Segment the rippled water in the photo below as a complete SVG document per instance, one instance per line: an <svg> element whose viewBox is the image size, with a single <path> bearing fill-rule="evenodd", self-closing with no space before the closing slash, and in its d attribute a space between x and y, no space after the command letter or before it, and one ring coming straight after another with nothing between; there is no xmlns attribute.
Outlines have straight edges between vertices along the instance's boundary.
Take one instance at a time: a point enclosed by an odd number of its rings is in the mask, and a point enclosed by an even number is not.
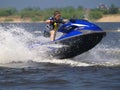
<svg viewBox="0 0 120 90"><path fill-rule="evenodd" d="M120 88L120 32L107 32L107 35L96 47L89 51L74 58L68 59L58 59L52 58L46 55L47 47L45 46L41 46L32 50L28 48L29 43L38 41L45 42L49 41L49 39L42 36L41 33L44 28L45 24L35 23L1 23L0 26L0 80L0 90L54 90L119 90ZM116 30L114 31L120 30L120 23L95 23L97 24L105 30Z"/></svg>

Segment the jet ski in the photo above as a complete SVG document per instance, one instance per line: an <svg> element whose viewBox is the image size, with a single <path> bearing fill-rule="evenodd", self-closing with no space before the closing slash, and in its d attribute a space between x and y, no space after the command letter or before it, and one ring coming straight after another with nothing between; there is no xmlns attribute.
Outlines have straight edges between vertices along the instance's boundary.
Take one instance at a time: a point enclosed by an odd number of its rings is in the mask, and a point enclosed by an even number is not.
<svg viewBox="0 0 120 90"><path fill-rule="evenodd" d="M58 30L58 32L64 33L63 34L63 35L56 39L56 40L48 42L47 44L51 45L48 48L50 49L48 53L50 56L61 59L70 58L72 58L85 52L91 49L97 45L102 39L106 34L106 32L105 32L98 26L93 23L90 22L86 20L74 19L70 19L68 23L63 24ZM63 46L59 48L53 47L52 47L53 44L57 45L61 45Z"/></svg>

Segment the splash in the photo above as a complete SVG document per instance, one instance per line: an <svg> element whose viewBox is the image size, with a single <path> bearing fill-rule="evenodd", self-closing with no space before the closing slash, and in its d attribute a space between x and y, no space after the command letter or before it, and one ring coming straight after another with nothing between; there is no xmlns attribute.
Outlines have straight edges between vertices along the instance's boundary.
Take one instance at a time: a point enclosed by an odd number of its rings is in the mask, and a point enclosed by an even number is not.
<svg viewBox="0 0 120 90"><path fill-rule="evenodd" d="M48 41L50 39L47 39L41 36L36 37L35 35L29 32L28 32L23 28L12 25L8 25L10 26L4 27L0 26L0 48L1 46L0 51L0 63L2 66L6 65L10 67L11 66L15 66L16 68L16 65L23 67L21 66L27 66L26 64L24 65L24 63L31 61L41 63L50 63L61 64L65 64L73 66L89 66L89 64L80 62L78 61L74 61L70 59L62 59L64 60L56 59L52 58L54 57L47 56L46 52L50 49L46 48L50 46L48 45L44 45L40 46L39 43L37 47L37 44L34 44L34 48L30 48L28 47L31 42L39 42L43 43ZM63 46L61 45L52 45L52 47L60 48ZM17 64L17 62L22 62L22 65ZM16 62L15 64L10 62Z"/></svg>
<svg viewBox="0 0 120 90"><path fill-rule="evenodd" d="M90 64L78 61L75 61L71 59L61 59L63 60L59 59L55 59L51 58L53 59L40 60L40 62L47 63L52 63L62 65L69 65L73 67L77 67L75 66L79 67L82 66L83 67L92 66L94 64ZM36 61L39 61L37 59L36 57Z"/></svg>
<svg viewBox="0 0 120 90"><path fill-rule="evenodd" d="M39 50L38 51L32 50L31 51L28 47L28 44L33 41L37 41L39 40L43 41L42 38L38 37L37 38L32 34L26 31L22 28L14 26L15 25L9 25L11 26L4 27L0 26L0 63L8 63L13 61L17 62L18 61L22 61L33 60L37 55L37 54L41 52L41 54L43 53L43 49L44 49L45 52L45 49L43 48L39 47Z"/></svg>

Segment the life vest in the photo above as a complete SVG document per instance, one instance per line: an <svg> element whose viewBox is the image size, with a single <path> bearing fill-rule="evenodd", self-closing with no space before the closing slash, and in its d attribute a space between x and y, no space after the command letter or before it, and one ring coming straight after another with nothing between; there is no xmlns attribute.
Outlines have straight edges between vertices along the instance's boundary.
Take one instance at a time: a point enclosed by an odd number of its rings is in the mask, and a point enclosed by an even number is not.
<svg viewBox="0 0 120 90"><path fill-rule="evenodd" d="M58 20L57 21L54 17L50 17L49 20L51 20L56 21L52 23L51 22L50 27L52 27L52 29L57 31L61 23L63 23L63 19L61 18Z"/></svg>

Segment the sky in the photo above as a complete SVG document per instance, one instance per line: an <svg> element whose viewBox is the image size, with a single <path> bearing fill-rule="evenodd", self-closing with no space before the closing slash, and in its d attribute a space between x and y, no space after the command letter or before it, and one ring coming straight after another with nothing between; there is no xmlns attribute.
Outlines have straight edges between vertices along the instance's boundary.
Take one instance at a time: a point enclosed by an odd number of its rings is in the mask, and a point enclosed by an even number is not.
<svg viewBox="0 0 120 90"><path fill-rule="evenodd" d="M107 4L105 5L110 6L112 4L117 5L115 6L120 7L120 0L0 0L0 8L6 8L13 7L19 10L20 10L27 7L38 7L42 9L50 8L59 7L57 8L62 7L72 6L75 7L75 8L79 6L83 6L85 8L96 8L100 3Z"/></svg>

